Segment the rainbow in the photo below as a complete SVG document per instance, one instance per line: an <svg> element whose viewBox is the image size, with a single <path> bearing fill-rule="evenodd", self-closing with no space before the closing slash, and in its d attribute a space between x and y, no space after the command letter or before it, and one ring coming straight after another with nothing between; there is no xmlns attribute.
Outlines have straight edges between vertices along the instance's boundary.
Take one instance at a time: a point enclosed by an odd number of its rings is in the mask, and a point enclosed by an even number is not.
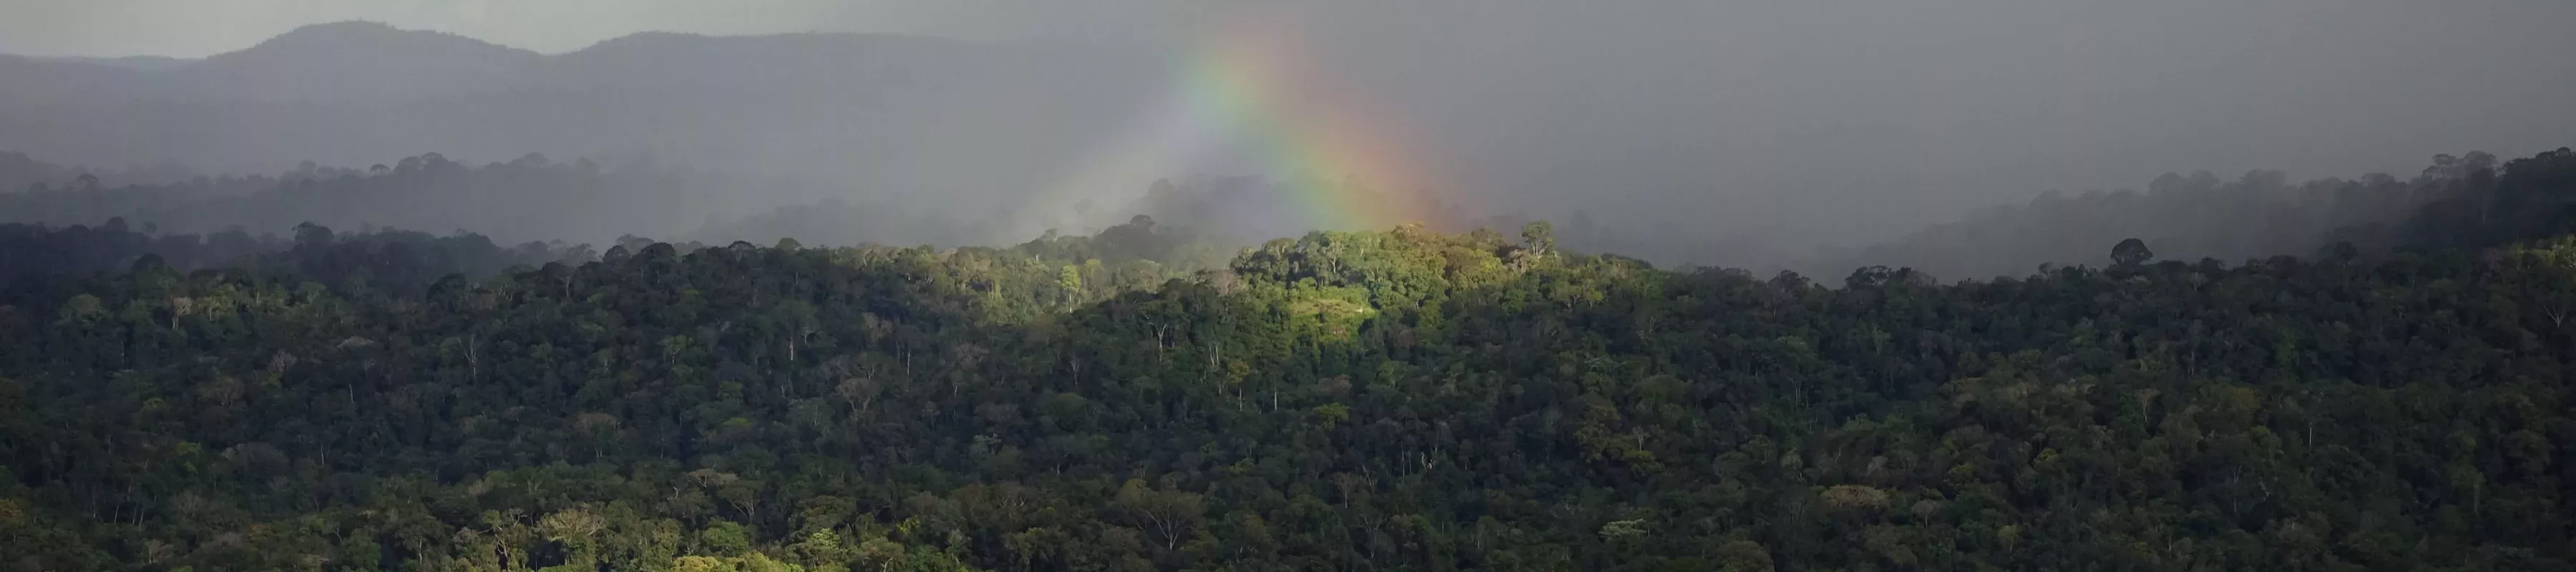
<svg viewBox="0 0 2576 572"><path fill-rule="evenodd" d="M1263 227L1309 230L1379 230L1438 217L1441 204L1429 193L1444 182L1401 133L1400 122L1377 112L1315 68L1310 56L1280 19L1248 19L1219 31L1189 55L1167 97L1136 129L1085 157L1024 205L1018 230L1039 229L1083 199L1136 196L1155 181L1199 173L1213 165L1236 171L1214 174L1258 176L1269 184L1261 205L1230 205L1231 209L1258 212ZM1100 206L1113 208L1124 205L1123 199Z"/></svg>

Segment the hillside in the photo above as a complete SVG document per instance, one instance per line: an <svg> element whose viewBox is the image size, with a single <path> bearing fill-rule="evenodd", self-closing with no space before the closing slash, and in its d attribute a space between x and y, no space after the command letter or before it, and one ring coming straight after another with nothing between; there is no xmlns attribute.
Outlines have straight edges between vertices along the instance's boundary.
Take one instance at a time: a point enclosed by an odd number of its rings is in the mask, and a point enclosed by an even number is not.
<svg viewBox="0 0 2576 572"><path fill-rule="evenodd" d="M178 160L209 172L274 172L304 161L337 166L362 166L432 150L471 161L506 161L531 152L620 162L640 159L830 183L870 200L920 194L945 198L936 208L950 215L979 211L1043 185L1100 138L1117 132L1160 96L1168 63L1150 56L1101 49L981 44L895 35L821 34L721 37L652 33L614 39L569 54L540 54L454 35L351 22L304 27L242 50L163 66L129 66L100 61L0 58L0 147L57 162L115 166ZM809 196L738 196L748 210L785 206Z"/></svg>
<svg viewBox="0 0 2576 572"><path fill-rule="evenodd" d="M347 102L428 99L508 89L535 76L545 58L539 54L445 33L399 29L376 23L344 22L305 26L239 51L220 54L163 71L163 94L181 94L199 101L229 100Z"/></svg>
<svg viewBox="0 0 2576 572"><path fill-rule="evenodd" d="M27 568L678 569L694 570L1397 569L1796 570L2412 568L2554 570L2576 566L2565 467L2576 440L2565 383L2576 360L2576 242L2553 236L2568 196L2564 151L2507 163L2494 190L2440 200L2407 220L2420 232L2495 221L2455 205L2514 204L2526 235L2420 243L2369 256L2163 263L2136 243L2101 247L2114 263L1945 285L1906 270L1862 269L1837 284L1723 271L1676 273L1622 258L1560 251L1548 226L1449 235L1412 227L1274 240L1203 272L1150 260L1186 251L1144 225L999 249L618 245L594 259L525 250L495 277L428 278L454 261L504 256L484 243L300 231L282 263L212 264L138 253L129 230L15 228L0 253L89 252L62 244L126 243L99 253L128 271L20 276L0 299L0 467L0 537Z"/></svg>

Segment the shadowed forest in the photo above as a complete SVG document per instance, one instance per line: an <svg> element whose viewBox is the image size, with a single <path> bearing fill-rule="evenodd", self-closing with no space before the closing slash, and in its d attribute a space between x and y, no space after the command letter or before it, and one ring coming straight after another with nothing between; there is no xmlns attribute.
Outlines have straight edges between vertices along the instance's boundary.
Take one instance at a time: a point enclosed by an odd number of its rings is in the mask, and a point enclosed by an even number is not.
<svg viewBox="0 0 2576 572"><path fill-rule="evenodd" d="M674 244L630 237L604 250L539 242L505 248L479 236L295 227L290 237L154 232L128 223L0 226L0 504L0 544L29 569L646 569L713 570L1355 569L1852 570L1952 569L2568 569L2575 426L2563 386L2576 354L2576 240L2564 237L2576 197L2576 151L2494 162L2482 155L2443 159L2413 182L2164 181L2149 195L2045 199L1932 230L1892 254L2075 227L2106 209L2149 214L2211 194L2300 216L2320 237L2270 236L2183 209L2160 236L2091 246L2094 256L2011 277L1957 281L1877 265L1834 277L1668 268L1562 245L1552 224L1446 234L1415 225L1368 232L1317 232L1231 251L1143 217L1089 236L1053 236L1002 248ZM403 166L390 171L88 190L99 206L40 190L8 198L114 212L128 192L247 204L314 185L408 185ZM2162 260L2165 248L2251 251L2322 243L2311 256ZM507 164L456 176L535 176Z"/></svg>
<svg viewBox="0 0 2576 572"><path fill-rule="evenodd" d="M0 3L0 571L945 572L986 571L2576 571L2576 152L2574 3L2500 1L1816 2L1569 3L1454 0L849 2L837 0L524 2L86 0Z"/></svg>

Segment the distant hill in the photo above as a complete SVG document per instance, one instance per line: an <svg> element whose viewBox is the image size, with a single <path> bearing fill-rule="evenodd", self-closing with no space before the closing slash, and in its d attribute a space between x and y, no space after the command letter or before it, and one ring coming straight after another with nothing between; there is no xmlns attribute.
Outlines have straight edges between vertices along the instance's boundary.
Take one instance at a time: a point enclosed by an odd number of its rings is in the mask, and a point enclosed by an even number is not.
<svg viewBox="0 0 2576 572"><path fill-rule="evenodd" d="M169 70L185 66L198 61L194 59L176 58L160 56L89 57L73 57L33 58L37 60L79 64L89 64L116 67L139 71L153 72Z"/></svg>
<svg viewBox="0 0 2576 572"><path fill-rule="evenodd" d="M1141 52L961 41L883 34L797 34L720 37L653 32L609 40L575 52L547 55L450 34L349 22L306 26L245 49L197 60L0 58L0 147L65 164L120 165L176 159L215 172L275 172L307 160L327 165L362 165L434 151L466 161L498 161L535 151L560 157L641 158L835 182L859 197L925 192L964 202L996 202L1002 193L1040 187L1106 134L1119 133L1167 90L1169 65ZM818 198L745 195L745 211Z"/></svg>
<svg viewBox="0 0 2576 572"><path fill-rule="evenodd" d="M195 60L145 56L108 58L0 56L0 95L21 101L129 104L136 101L206 103L232 101L323 102L418 99L507 89L542 73L543 55L447 33L399 29L378 23L344 22L301 27L243 50Z"/></svg>
<svg viewBox="0 0 2576 572"><path fill-rule="evenodd" d="M0 103L9 105L0 111L14 120L0 125L14 125L38 118L18 116L31 114L34 109L25 106L37 104L77 103L89 98L126 96L147 90L151 75L145 71L103 60L36 58L0 54ZM11 130L0 135L15 140L31 135L20 131Z"/></svg>
<svg viewBox="0 0 2576 572"><path fill-rule="evenodd" d="M437 32L398 29L377 23L345 22L302 27L238 52L220 54L168 70L171 76L158 87L195 97L283 101L306 100L331 102L420 99L504 90L533 76L545 57L535 52L496 45L461 36Z"/></svg>

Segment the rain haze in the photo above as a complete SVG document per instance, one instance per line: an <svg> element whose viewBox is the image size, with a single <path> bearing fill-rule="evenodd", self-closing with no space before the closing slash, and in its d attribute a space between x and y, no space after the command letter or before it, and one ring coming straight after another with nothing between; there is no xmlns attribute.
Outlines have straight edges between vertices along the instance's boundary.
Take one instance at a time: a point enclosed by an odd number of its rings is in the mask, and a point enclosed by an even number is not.
<svg viewBox="0 0 2576 572"><path fill-rule="evenodd" d="M2280 171L2293 180L2385 173L2410 178L2438 155L2480 150L2511 158L2569 144L2576 98L2576 3L2546 0L2431 2L2388 0L2089 2L1333 2L349 1L9 0L0 4L0 54L0 102L0 147L42 162L129 173L270 174L316 165L361 170L432 152L474 166L530 155L689 172L664 195L593 200L474 218L497 209L390 207L334 222L475 230L514 240L604 241L624 233L712 238L812 204L908 213L917 228L849 240L1008 244L1053 228L1084 232L1148 210L1177 225L1189 218L1134 205L1156 182L1265 178L1248 211L1262 222L1205 221L1277 235L1310 228L1383 226L1430 215L1472 220L1553 219L1578 242L1663 262L1770 268L1800 265L2053 191L2144 189L2164 173Z"/></svg>

